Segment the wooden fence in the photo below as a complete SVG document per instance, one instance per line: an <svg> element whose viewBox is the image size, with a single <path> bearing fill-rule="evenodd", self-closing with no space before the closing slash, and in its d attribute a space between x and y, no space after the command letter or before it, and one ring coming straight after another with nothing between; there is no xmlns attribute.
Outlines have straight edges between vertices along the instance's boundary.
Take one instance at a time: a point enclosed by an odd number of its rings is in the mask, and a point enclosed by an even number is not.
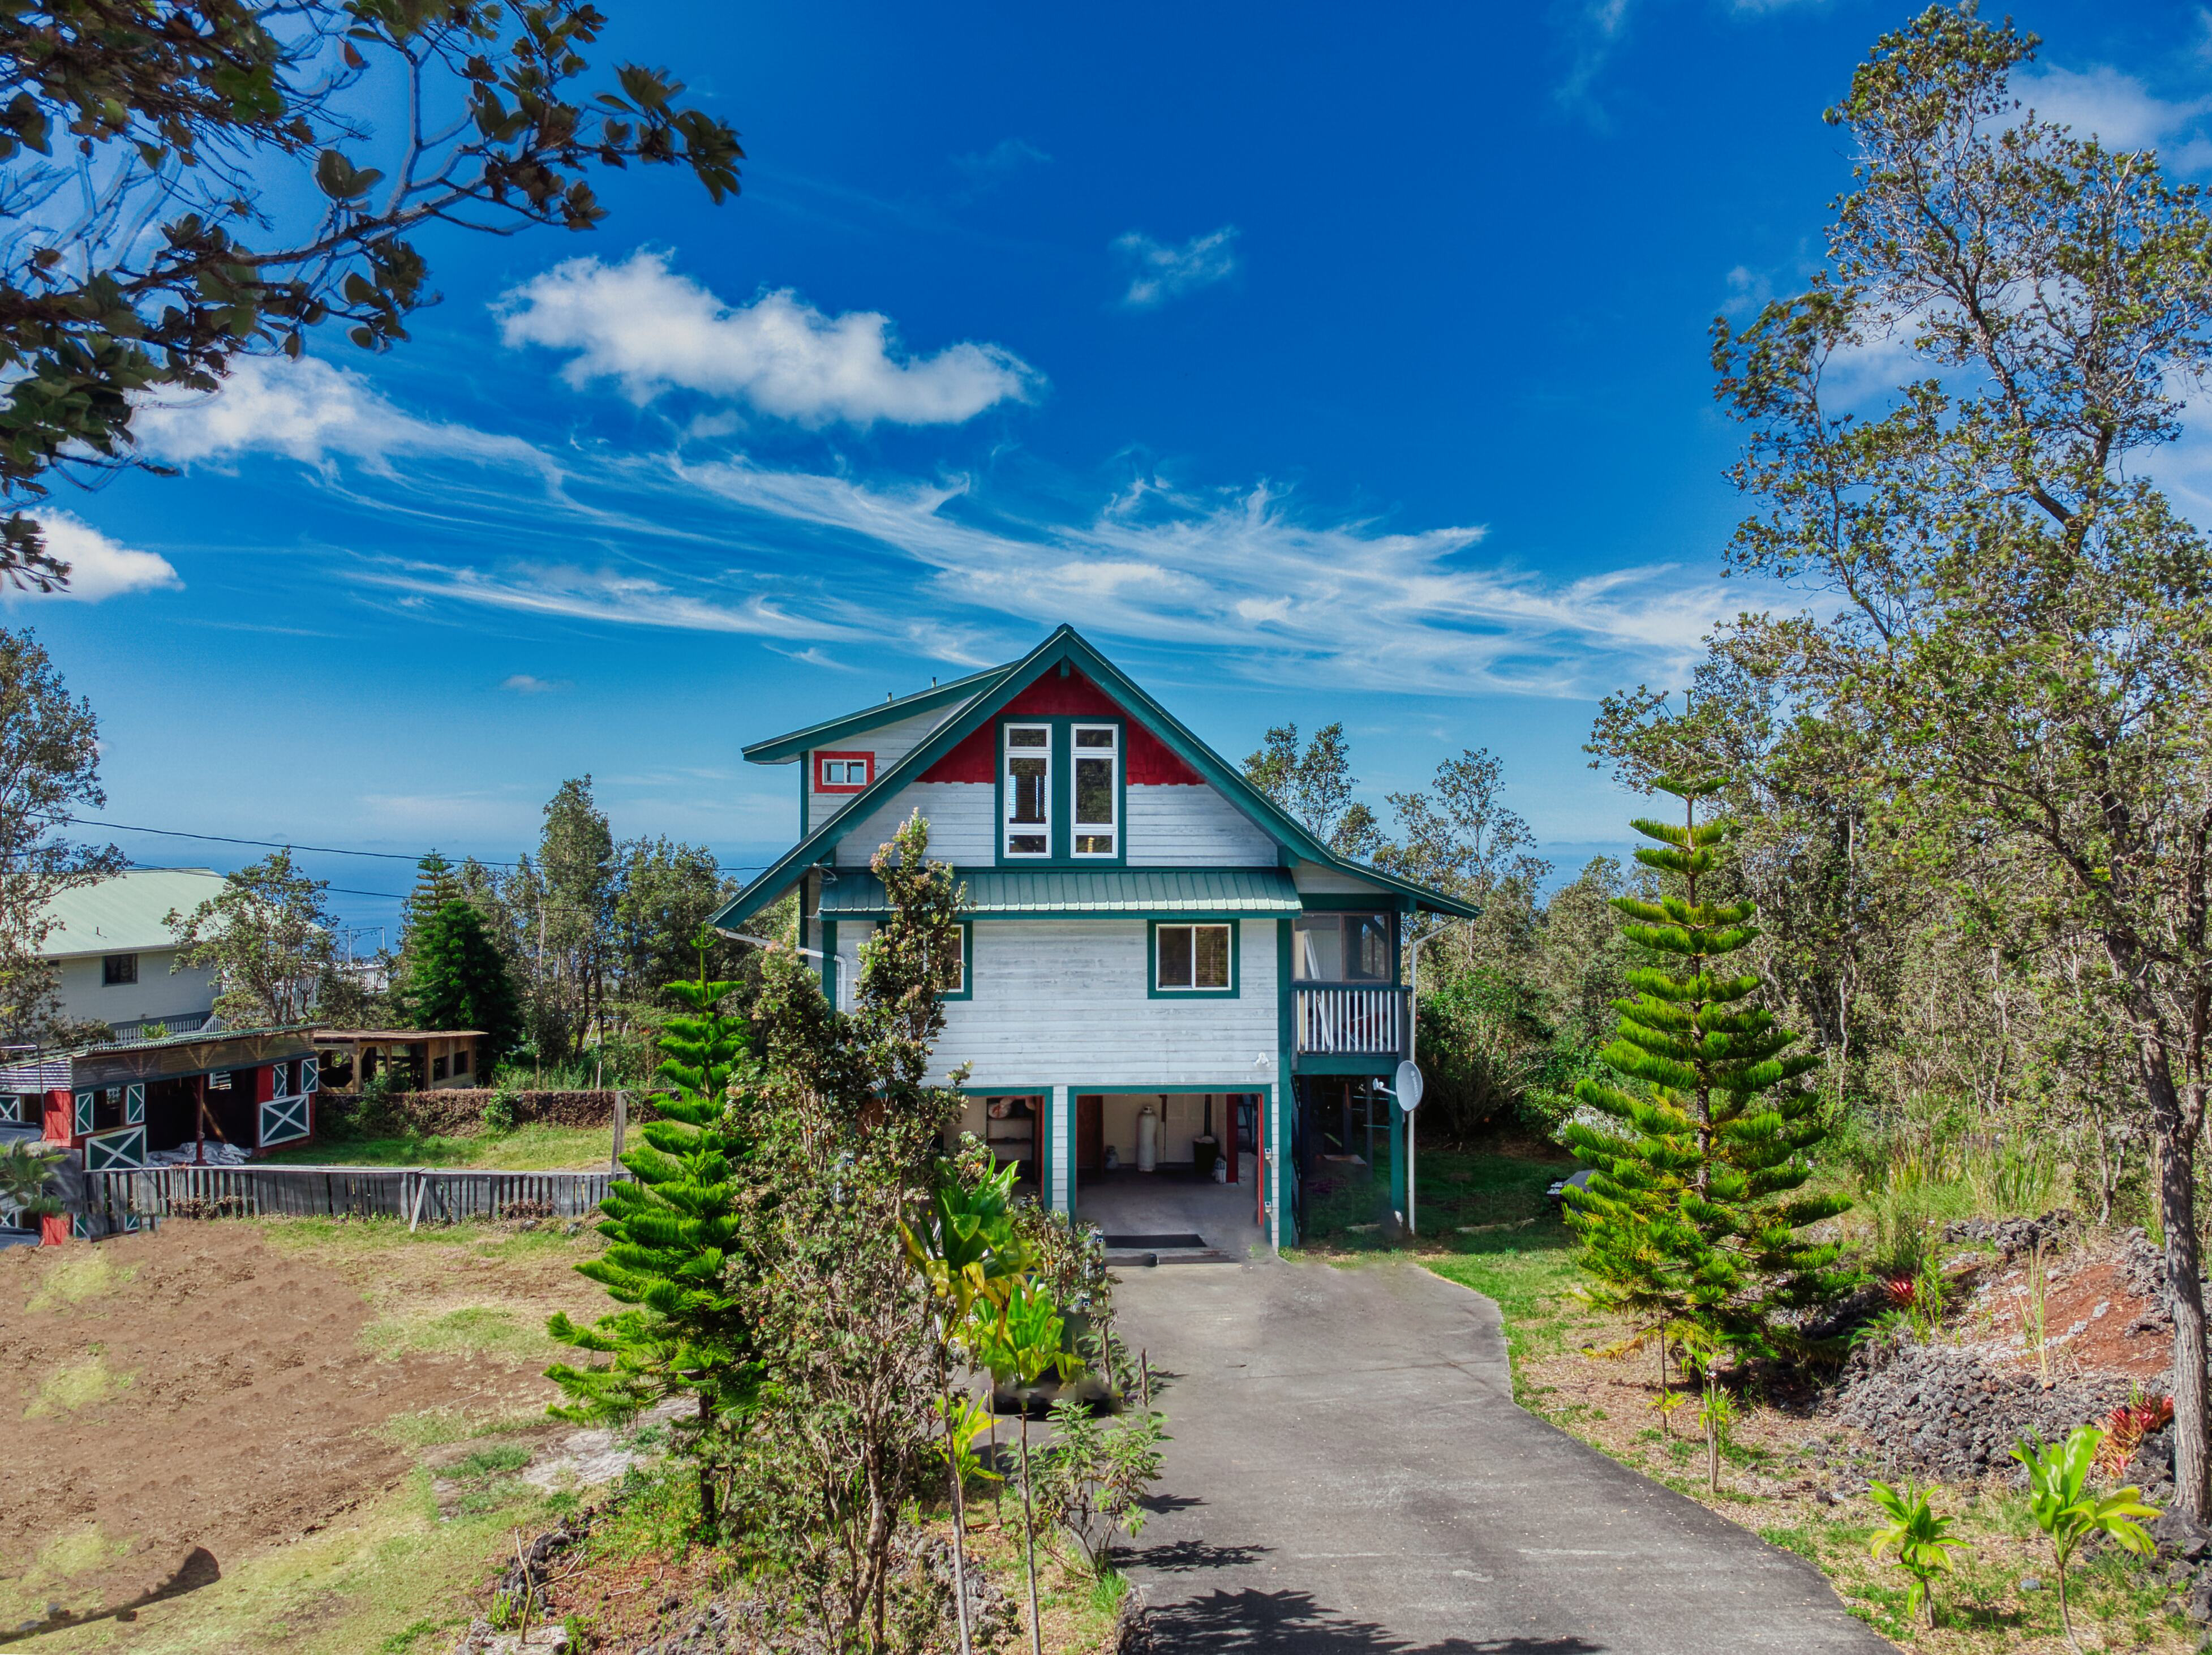
<svg viewBox="0 0 2212 1655"><path fill-rule="evenodd" d="M279 1166L154 1166L90 1173L87 1194L92 1216L112 1232L169 1217L305 1215L403 1218L413 1230L422 1223L448 1223L473 1219L541 1217L581 1219L594 1216L611 1183L628 1175L606 1171L505 1171L293 1165Z"/></svg>

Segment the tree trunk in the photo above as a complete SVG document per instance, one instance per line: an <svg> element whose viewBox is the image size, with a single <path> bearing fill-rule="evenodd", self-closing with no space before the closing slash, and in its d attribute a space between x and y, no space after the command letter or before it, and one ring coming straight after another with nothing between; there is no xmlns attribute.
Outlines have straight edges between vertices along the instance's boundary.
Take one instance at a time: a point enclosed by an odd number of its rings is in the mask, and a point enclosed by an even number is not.
<svg viewBox="0 0 2212 1655"><path fill-rule="evenodd" d="M2157 1135L2157 1182L2170 1305L2173 1317L2172 1395L2174 1415L2176 1506L2192 1519L2202 1521L2212 1506L2212 1441L2208 1441L2205 1312L2193 1197L2194 1136L2172 1077L2161 1042L2145 1037L2142 1062Z"/></svg>
<svg viewBox="0 0 2212 1655"><path fill-rule="evenodd" d="M957 1427L951 1404L952 1392L947 1388L945 1419L954 1535L955 1589L960 1655L971 1655L971 1644L965 1588L966 1573L964 1546L964 1494Z"/></svg>
<svg viewBox="0 0 2212 1655"><path fill-rule="evenodd" d="M717 1502L712 1472L713 1457L710 1447L713 1415L708 1394L702 1390L697 1398L697 1415L700 1435L700 1454L698 1469L698 1489L702 1527L711 1534L718 1526Z"/></svg>
<svg viewBox="0 0 2212 1655"><path fill-rule="evenodd" d="M1024 1396L1021 1430L1021 1462L1026 1572L1030 1611L1033 1655L1042 1655L1040 1615L1037 1592L1030 1465L1027 1443L1028 1398Z"/></svg>

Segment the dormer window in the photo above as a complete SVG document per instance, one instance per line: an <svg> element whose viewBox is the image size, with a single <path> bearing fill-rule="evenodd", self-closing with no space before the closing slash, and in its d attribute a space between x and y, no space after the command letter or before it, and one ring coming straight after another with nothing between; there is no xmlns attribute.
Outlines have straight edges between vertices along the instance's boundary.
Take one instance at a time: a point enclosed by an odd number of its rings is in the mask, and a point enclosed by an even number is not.
<svg viewBox="0 0 2212 1655"><path fill-rule="evenodd" d="M1051 848L1051 726L1044 724L1007 724L1003 728L1002 816L1004 854L1009 857L1049 857Z"/></svg>
<svg viewBox="0 0 2212 1655"><path fill-rule="evenodd" d="M859 793L872 783L873 776L873 753L860 751L824 751L815 754L817 791L826 793Z"/></svg>
<svg viewBox="0 0 2212 1655"><path fill-rule="evenodd" d="M1076 857L1114 858L1118 849L1120 787L1120 731L1118 726L1075 724L1073 730L1073 853Z"/></svg>

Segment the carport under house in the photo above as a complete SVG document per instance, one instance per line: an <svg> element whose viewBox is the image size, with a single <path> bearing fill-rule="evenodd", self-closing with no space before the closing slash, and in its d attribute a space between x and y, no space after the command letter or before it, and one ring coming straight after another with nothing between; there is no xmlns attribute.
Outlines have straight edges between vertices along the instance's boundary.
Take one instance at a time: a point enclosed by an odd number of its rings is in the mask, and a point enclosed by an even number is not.
<svg viewBox="0 0 2212 1655"><path fill-rule="evenodd" d="M1056 1209L1080 1212L1086 1184L1144 1160L1168 1168L1218 1163L1218 1177L1255 1180L1255 1215L1269 1244L1297 1241L1302 1179L1332 1137L1348 1153L1360 1119L1374 1162L1389 1154L1393 1208L1407 1208L1405 1125L1377 1088L1410 1052L1413 1016L1401 964L1417 916L1473 916L1461 900L1338 855L1277 806L1068 626L1017 661L747 746L748 761L797 766L800 840L714 918L725 933L744 936L758 916L796 890L802 944L834 1002L850 1007L861 943L886 915L884 890L868 870L872 855L912 812L929 822L931 855L951 863L962 891L962 964L936 1053L939 1080L969 1065L962 1129L984 1139Z"/></svg>

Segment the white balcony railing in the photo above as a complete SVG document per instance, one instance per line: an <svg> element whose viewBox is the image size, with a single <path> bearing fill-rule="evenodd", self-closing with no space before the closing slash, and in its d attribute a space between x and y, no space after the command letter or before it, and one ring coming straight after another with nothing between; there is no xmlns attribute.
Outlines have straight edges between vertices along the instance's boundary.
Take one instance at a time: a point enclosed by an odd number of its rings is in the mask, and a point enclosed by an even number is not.
<svg viewBox="0 0 2212 1655"><path fill-rule="evenodd" d="M1403 1050L1406 990L1395 986L1384 987L1312 987L1296 989L1297 1051L1302 1054L1340 1055L1393 1055Z"/></svg>

